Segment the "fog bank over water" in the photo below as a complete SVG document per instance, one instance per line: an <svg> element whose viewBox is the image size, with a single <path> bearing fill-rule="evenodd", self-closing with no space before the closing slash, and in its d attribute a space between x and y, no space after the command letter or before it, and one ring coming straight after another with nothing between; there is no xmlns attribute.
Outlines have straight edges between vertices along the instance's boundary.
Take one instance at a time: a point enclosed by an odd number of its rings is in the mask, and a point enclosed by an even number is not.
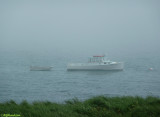
<svg viewBox="0 0 160 117"><path fill-rule="evenodd" d="M160 46L160 0L65 0L0 0L0 102L5 102L11 100L18 102L25 100L29 102L38 101L47 101L64 103L66 100L75 99L84 100L96 96L140 96L144 97L149 96L155 96L160 97ZM67 71L67 67L68 63L86 63L88 58L94 55L106 54L109 60L124 63L124 70L122 71L71 71ZM30 66L41 67L53 66L52 71L30 71Z"/></svg>
<svg viewBox="0 0 160 117"><path fill-rule="evenodd" d="M116 0L112 1L111 0L103 1L105 0L98 1L92 0L84 1L86 0L76 1L72 0L66 1L60 1L56 0L38 1L39 0L31 1L10 1L0 1L0 51L25 51L57 53L72 54L76 53L89 55L94 54L109 53L122 54L126 55L129 54L158 53L160 49L160 0L138 0L132 1L126 0L120 1Z"/></svg>

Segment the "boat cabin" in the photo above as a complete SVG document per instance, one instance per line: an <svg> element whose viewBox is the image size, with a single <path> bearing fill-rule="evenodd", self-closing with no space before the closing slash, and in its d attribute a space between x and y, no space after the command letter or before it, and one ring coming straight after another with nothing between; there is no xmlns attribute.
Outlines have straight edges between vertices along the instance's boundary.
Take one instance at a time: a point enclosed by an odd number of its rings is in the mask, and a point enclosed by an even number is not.
<svg viewBox="0 0 160 117"><path fill-rule="evenodd" d="M89 58L88 62L91 63L102 63L106 64L110 63L110 61L106 59L107 58L103 55L104 56L94 56L90 58Z"/></svg>

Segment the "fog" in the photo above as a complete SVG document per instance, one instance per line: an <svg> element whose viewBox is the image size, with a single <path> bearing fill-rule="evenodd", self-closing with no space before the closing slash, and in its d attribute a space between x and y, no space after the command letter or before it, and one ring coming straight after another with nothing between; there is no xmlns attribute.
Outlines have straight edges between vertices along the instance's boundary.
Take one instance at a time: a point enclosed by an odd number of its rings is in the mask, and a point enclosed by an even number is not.
<svg viewBox="0 0 160 117"><path fill-rule="evenodd" d="M11 0L0 0L0 51L22 51L47 52L69 54L73 53L84 54L100 54L104 53L115 54L133 54L154 53L158 53L160 49L160 0L121 0L123 1L115 0L71 0L67 1L61 0L46 0L42 1L34 0L35 1L29 0L24 1L18 0L15 1Z"/></svg>

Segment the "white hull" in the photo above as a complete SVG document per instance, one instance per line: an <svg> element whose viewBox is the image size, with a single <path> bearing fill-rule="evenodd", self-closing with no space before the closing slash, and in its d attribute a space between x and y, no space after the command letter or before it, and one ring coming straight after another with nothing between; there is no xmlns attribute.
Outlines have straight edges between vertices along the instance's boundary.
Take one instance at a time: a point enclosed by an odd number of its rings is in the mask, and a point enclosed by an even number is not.
<svg viewBox="0 0 160 117"><path fill-rule="evenodd" d="M123 66L123 62L114 62L109 64L97 63L88 63L84 64L82 63L72 64L68 64L67 69L68 70L123 70L124 64Z"/></svg>
<svg viewBox="0 0 160 117"><path fill-rule="evenodd" d="M30 71L49 71L53 68L51 67L41 67L35 66L31 66L30 69Z"/></svg>

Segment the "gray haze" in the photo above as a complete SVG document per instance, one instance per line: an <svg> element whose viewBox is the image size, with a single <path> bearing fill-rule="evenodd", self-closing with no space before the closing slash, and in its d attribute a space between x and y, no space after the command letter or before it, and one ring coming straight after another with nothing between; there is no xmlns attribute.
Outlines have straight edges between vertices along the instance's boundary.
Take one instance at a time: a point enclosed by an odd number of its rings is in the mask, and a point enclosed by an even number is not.
<svg viewBox="0 0 160 117"><path fill-rule="evenodd" d="M75 53L87 53L90 55L94 53L101 54L101 53L130 54L154 53L158 53L160 49L160 0L93 0L71 0L67 1L61 0L48 0L40 1L36 0L32 1L24 0L0 0L0 50L5 51L33 51L37 52L40 51L58 53L64 53L68 54Z"/></svg>

